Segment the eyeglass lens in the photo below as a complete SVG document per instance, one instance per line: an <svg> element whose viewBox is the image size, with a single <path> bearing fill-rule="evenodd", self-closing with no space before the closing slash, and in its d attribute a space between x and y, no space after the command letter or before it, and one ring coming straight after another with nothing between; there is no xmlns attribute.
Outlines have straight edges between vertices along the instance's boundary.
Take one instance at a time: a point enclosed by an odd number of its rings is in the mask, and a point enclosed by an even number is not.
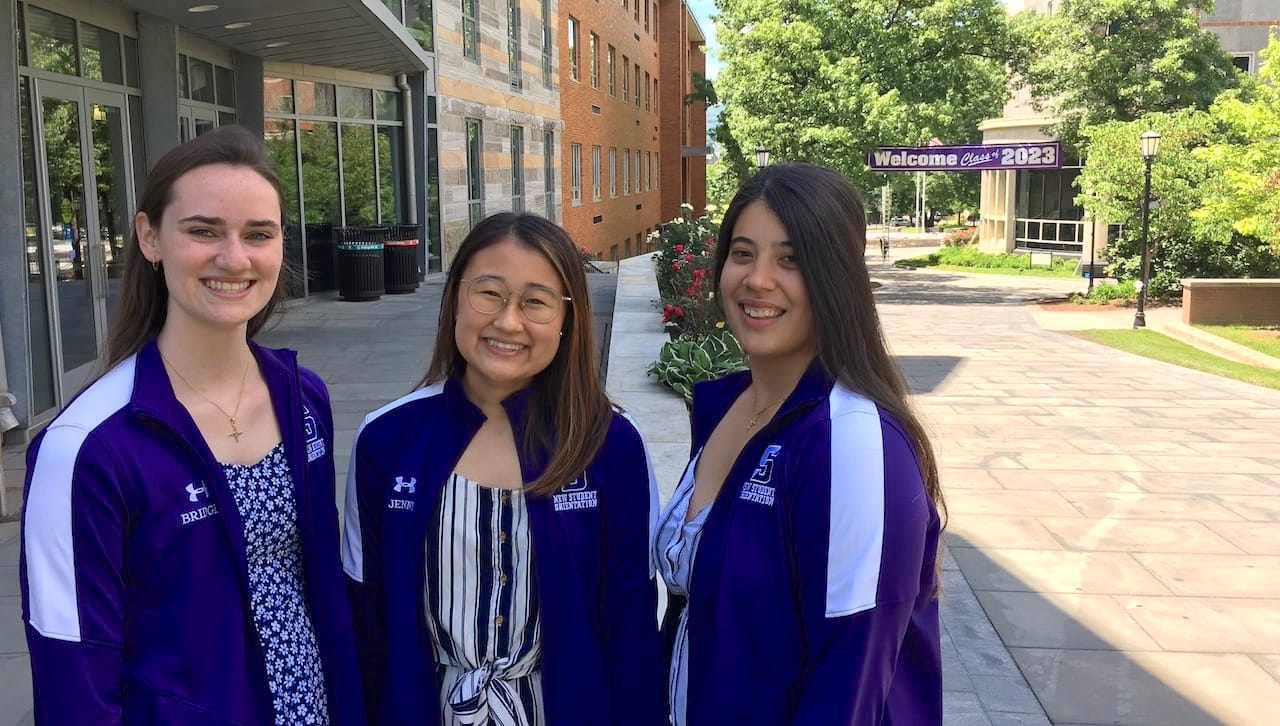
<svg viewBox="0 0 1280 726"><path fill-rule="evenodd" d="M519 294L514 294L503 284L495 280L480 279L470 282L468 290L468 301L477 312L489 315L497 314L504 308L509 300L519 304L525 317L533 323L546 323L556 319L561 312L564 301L552 291L538 287L532 287Z"/></svg>

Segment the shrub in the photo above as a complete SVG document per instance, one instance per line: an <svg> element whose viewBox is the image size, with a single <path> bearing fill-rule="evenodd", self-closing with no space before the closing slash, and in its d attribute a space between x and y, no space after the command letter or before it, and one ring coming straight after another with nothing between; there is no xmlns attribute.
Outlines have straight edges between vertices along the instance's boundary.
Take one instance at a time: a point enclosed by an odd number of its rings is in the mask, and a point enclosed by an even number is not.
<svg viewBox="0 0 1280 726"><path fill-rule="evenodd" d="M672 337L706 335L723 325L723 317L715 303L712 277L713 251L719 227L707 214L697 218L681 216L661 226L656 233L660 247L653 257L664 325ZM686 204L681 207L683 214L692 214L693 208Z"/></svg>
<svg viewBox="0 0 1280 726"><path fill-rule="evenodd" d="M687 404L691 402L693 384L700 381L714 379L745 367L743 351L730 331L723 329L718 330L698 338L682 338L664 344L657 360L648 368L647 373L656 377L659 382L678 393L684 398Z"/></svg>
<svg viewBox="0 0 1280 726"><path fill-rule="evenodd" d="M1075 293L1071 294L1071 300L1079 304L1104 304L1116 300L1135 300L1137 296L1135 280L1127 280L1116 283L1096 283L1088 294Z"/></svg>
<svg viewBox="0 0 1280 726"><path fill-rule="evenodd" d="M977 227L964 227L964 228L951 232L945 235L942 240L943 247L957 247L969 245L976 241L977 235Z"/></svg>

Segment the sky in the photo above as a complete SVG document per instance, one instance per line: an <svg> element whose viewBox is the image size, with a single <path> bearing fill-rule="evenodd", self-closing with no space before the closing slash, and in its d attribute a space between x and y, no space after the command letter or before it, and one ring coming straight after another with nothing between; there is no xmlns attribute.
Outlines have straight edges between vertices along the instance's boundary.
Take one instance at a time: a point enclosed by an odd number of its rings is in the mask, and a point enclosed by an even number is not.
<svg viewBox="0 0 1280 726"><path fill-rule="evenodd" d="M688 0L688 4L698 22L707 41L708 56L707 61L707 77L714 79L719 68L719 62L716 56L715 30L710 17L717 12L714 0Z"/></svg>

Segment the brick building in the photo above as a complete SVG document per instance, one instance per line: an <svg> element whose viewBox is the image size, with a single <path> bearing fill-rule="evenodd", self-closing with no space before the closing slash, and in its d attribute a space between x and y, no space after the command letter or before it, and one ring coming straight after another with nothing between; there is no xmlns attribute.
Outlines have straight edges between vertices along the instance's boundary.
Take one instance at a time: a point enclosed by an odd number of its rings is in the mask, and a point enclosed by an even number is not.
<svg viewBox="0 0 1280 726"><path fill-rule="evenodd" d="M705 110L684 106L682 89L691 87L690 69L703 69L702 36L684 0L563 0L560 5L559 41L560 112L565 126L560 151L562 170L562 223L578 243L608 259L620 259L649 250L648 233L677 213L685 184L679 175L683 147L694 132L703 133ZM705 163L695 186L705 189Z"/></svg>

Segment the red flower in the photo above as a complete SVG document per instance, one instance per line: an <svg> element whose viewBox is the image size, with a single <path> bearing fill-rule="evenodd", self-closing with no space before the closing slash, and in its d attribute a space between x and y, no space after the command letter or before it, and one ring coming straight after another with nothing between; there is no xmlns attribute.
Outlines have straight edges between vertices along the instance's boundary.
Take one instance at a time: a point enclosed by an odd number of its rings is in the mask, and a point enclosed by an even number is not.
<svg viewBox="0 0 1280 726"><path fill-rule="evenodd" d="M675 306L674 310L677 315L682 316L684 315L684 312L681 306Z"/></svg>
<svg viewBox="0 0 1280 726"><path fill-rule="evenodd" d="M685 254L684 257L685 261L691 262L693 258L693 254Z"/></svg>
<svg viewBox="0 0 1280 726"><path fill-rule="evenodd" d="M679 271L681 268L680 264L678 262L672 264L672 270L675 271Z"/></svg>
<svg viewBox="0 0 1280 726"><path fill-rule="evenodd" d="M673 250L675 254L683 254L684 250L684 245L678 244L673 246Z"/></svg>

